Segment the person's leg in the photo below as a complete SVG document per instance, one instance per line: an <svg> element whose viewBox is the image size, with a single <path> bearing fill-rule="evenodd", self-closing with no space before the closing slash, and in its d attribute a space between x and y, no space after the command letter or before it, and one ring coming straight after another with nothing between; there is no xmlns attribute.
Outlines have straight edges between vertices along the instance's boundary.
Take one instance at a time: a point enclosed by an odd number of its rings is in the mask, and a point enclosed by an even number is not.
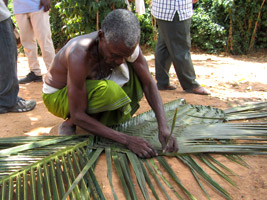
<svg viewBox="0 0 267 200"><path fill-rule="evenodd" d="M25 100L17 96L18 94L19 88L17 76L17 46L15 38L13 31L13 27L11 22L11 18L10 18L0 23L0 114L8 112L26 112L31 110L35 107L36 103L34 100Z"/></svg>
<svg viewBox="0 0 267 200"><path fill-rule="evenodd" d="M16 41L14 36L13 29L10 18L1 22L0 23L0 111L1 113L1 109L4 113L4 108L8 107L12 107L16 104L17 100L17 96L19 89L17 75L17 50Z"/></svg>
<svg viewBox="0 0 267 200"><path fill-rule="evenodd" d="M31 19L29 15L30 14L16 14L15 17L16 17L18 28L19 26L21 42L24 48L24 51L28 59L28 62L31 73L32 72L37 76L41 76L41 71L40 66L38 60L37 48L37 44L35 39L33 30L32 25Z"/></svg>
<svg viewBox="0 0 267 200"><path fill-rule="evenodd" d="M157 84L158 88L160 88L165 87L170 85L169 78L169 71L171 64L171 58L166 45L164 41L164 35L161 35L161 32L160 23L157 24L159 25L158 28L159 32L158 39L155 51L155 68ZM159 21L161 20L156 20Z"/></svg>
<svg viewBox="0 0 267 200"><path fill-rule="evenodd" d="M97 114L97 119L101 122L106 125L115 124L119 123L123 120L129 119L131 116L131 109L127 109L132 106L130 106L131 100L124 91L121 87L114 82L110 80L87 80L86 84L88 99L87 114L94 118ZM69 109L69 104L68 100L67 87L57 91L57 92L50 94L43 94L43 101L49 112L57 116L66 120L59 127L59 134L64 135L68 135L75 134L75 124L73 124ZM108 118L104 117L108 115Z"/></svg>
<svg viewBox="0 0 267 200"><path fill-rule="evenodd" d="M48 69L52 62L55 56L55 51L51 35L51 32L49 18L49 12L45 12L42 10L39 11L30 13L32 25L34 32L34 34L37 40L42 52L42 56L45 63L47 69Z"/></svg>
<svg viewBox="0 0 267 200"><path fill-rule="evenodd" d="M199 85L195 79L196 79L195 71L192 63L190 51L191 45L190 31L191 19L183 21L179 21L178 13L176 14L173 21L171 22L162 21L162 20L158 22L161 32L165 40L166 45L171 57L177 75L181 85L184 90L190 89L197 88Z"/></svg>

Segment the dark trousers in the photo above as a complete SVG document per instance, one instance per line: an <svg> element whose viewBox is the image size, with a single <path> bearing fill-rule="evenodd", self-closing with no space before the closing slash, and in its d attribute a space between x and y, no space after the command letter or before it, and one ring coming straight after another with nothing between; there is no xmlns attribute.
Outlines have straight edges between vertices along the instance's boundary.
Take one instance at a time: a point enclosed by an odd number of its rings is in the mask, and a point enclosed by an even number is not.
<svg viewBox="0 0 267 200"><path fill-rule="evenodd" d="M11 18L9 18L5 20L0 22L0 109L4 107L12 107L16 104L19 88L17 76L17 47L15 38L11 21Z"/></svg>
<svg viewBox="0 0 267 200"><path fill-rule="evenodd" d="M167 86L170 84L169 79L169 70L172 62L173 63L177 76L181 85L184 90L188 90L193 89L199 86L199 83L195 80L196 78L195 71L192 63L190 51L191 45L190 31L191 19L188 19L183 21L179 21L179 17L177 13L172 21L166 21L158 19L157 20L159 35L157 44L155 52L155 60L156 74L157 86Z"/></svg>

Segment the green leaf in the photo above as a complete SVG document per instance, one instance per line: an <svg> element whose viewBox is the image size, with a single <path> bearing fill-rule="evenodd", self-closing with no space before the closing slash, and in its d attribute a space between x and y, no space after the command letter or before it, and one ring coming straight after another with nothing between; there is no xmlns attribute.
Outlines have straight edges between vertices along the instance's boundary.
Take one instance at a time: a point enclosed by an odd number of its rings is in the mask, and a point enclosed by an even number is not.
<svg viewBox="0 0 267 200"><path fill-rule="evenodd" d="M185 193L191 200L196 200L196 199L182 184L174 172L165 159L161 156L160 156L158 157L157 158L157 159L160 163L170 175L173 179L178 185Z"/></svg>
<svg viewBox="0 0 267 200"><path fill-rule="evenodd" d="M134 171L138 181L139 186L145 199L149 199L149 195L146 187L146 183L145 179L141 166L140 161L137 157L136 154L133 153L129 151L127 152L126 153L128 157L128 159L129 159Z"/></svg>
<svg viewBox="0 0 267 200"><path fill-rule="evenodd" d="M158 200L159 200L158 194L157 193L151 181L147 171L146 170L144 166L143 162L140 162L141 167L146 181L152 191L152 194L153 192L155 198Z"/></svg>
<svg viewBox="0 0 267 200"><path fill-rule="evenodd" d="M150 159L150 162L154 168L154 169L157 173L162 179L166 185L170 188L177 197L178 199L183 200L183 199L174 188L167 179L167 178L163 176L162 172L160 172L158 168L153 159Z"/></svg>
<svg viewBox="0 0 267 200"><path fill-rule="evenodd" d="M168 200L172 200L171 199L166 191L164 187L161 183L152 167L148 164L147 160L144 160L144 162L149 171L152 175L158 185L165 195Z"/></svg>
<svg viewBox="0 0 267 200"><path fill-rule="evenodd" d="M111 153L111 149L110 147L106 147L105 150L106 155L107 167L107 174L109 181L111 187L114 200L118 200L118 198L114 189L112 179L112 168Z"/></svg>
<svg viewBox="0 0 267 200"><path fill-rule="evenodd" d="M67 197L69 195L79 182L84 176L94 163L102 152L104 150L101 148L99 149L97 149L90 160L83 169L77 177L73 183L69 188L67 192L65 194L62 199L65 200Z"/></svg>
<svg viewBox="0 0 267 200"><path fill-rule="evenodd" d="M225 197L225 198L230 199L232 199L231 198L228 192L224 189L215 181L202 169L198 163L193 160L191 156L187 155L183 155L185 156L179 156L178 158L182 160L186 165L197 172L209 185L215 189Z"/></svg>
<svg viewBox="0 0 267 200"><path fill-rule="evenodd" d="M117 172L119 178L124 191L125 196L127 200L131 200L131 196L129 190L127 186L126 181L124 178L124 177L121 166L119 161L118 154L116 152L112 152L112 157L114 162L115 168Z"/></svg>
<svg viewBox="0 0 267 200"><path fill-rule="evenodd" d="M0 150L0 156L8 156L8 155L17 153L23 151L31 149L45 146L58 143L59 142L61 142L75 138L73 137L75 136L71 136L67 137L57 138L44 140L42 141L29 143L27 144L14 147L2 150ZM77 137L76 135L75 137Z"/></svg>

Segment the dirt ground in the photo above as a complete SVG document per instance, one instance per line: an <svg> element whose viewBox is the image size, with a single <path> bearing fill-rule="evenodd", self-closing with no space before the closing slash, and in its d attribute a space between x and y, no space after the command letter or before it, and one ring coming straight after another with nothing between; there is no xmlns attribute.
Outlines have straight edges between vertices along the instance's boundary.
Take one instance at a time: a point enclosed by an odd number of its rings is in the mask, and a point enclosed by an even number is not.
<svg viewBox="0 0 267 200"><path fill-rule="evenodd" d="M199 83L211 91L213 95L207 96L197 95L184 93L181 88L178 81L173 68L171 68L172 84L176 84L179 87L174 91L160 91L163 102L166 103L179 98L184 98L189 104L207 105L222 109L251 102L267 101L267 56L266 52L248 56L237 56L215 55L202 54L192 52L192 58ZM57 130L58 126L63 120L54 116L47 111L42 101L42 83L31 83L20 86L19 96L28 99L33 99L37 101L37 106L33 111L25 113L9 113L0 115L1 129L1 137L29 136L46 135L57 135ZM233 187L229 184L217 177L214 173L210 171L210 175L222 185L232 196L236 200L267 200L267 156L241 156L249 164L250 168L241 167L227 160L222 155L215 155L216 158L239 175L232 177L239 189ZM203 193L197 185L191 173L179 162L174 158L168 158L168 161L181 180L185 187L189 189L198 199L206 199ZM107 199L113 199L109 184L105 175L103 175L103 170L106 170L104 157L102 155L96 170L97 177L105 193ZM18 78L24 77L29 71L26 58L20 54L18 61ZM146 57L150 67L151 75L155 74L153 53L146 53ZM119 199L124 199L121 188L118 182L118 178L114 174L113 183L118 192L117 193ZM137 115L150 109L146 100L143 99ZM223 199L220 195L211 189L207 189L211 199ZM42 58L39 58L42 67L42 71L45 75L46 71ZM83 129L78 129L79 133L85 133ZM171 199L177 199L174 195ZM140 199L144 198L138 194ZM266 118L261 120L266 122Z"/></svg>

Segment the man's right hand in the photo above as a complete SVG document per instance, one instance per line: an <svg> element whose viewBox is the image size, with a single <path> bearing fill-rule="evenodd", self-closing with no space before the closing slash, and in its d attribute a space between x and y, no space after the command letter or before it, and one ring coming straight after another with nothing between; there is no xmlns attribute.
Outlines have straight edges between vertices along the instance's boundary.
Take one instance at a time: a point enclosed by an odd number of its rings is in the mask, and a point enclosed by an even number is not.
<svg viewBox="0 0 267 200"><path fill-rule="evenodd" d="M136 154L141 158L149 158L154 157L158 155L156 149L150 144L147 141L140 137L134 136L129 136L127 139L127 145L126 145L128 149L129 149Z"/></svg>
<svg viewBox="0 0 267 200"><path fill-rule="evenodd" d="M40 0L39 10L40 9L43 7L44 7L44 12L45 12L49 11L50 7L51 9L50 0Z"/></svg>

